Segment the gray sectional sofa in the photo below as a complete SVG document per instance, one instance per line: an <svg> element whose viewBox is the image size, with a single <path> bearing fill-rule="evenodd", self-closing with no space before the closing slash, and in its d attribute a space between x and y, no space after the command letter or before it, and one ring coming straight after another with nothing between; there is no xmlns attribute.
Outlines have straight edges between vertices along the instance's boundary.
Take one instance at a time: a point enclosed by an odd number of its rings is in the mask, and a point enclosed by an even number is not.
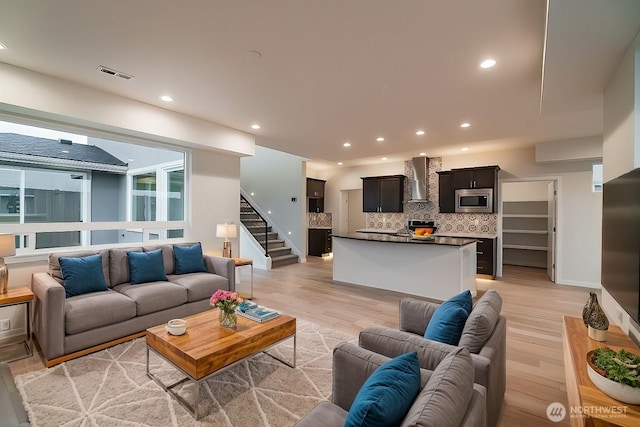
<svg viewBox="0 0 640 427"><path fill-rule="evenodd" d="M210 309L209 298L218 289L235 290L235 267L233 259L204 255L202 257L206 271L176 274L176 263L173 244L150 247L118 248L87 252L57 253L49 256L49 273L37 273L32 276L32 289L35 295L34 310L34 334L46 360L47 366L51 366L73 357L81 355L103 344L115 344L116 340L143 332L148 328L164 323L171 319L188 316ZM77 258L101 254L102 270L107 288L101 291L91 292L67 297L60 262L61 257ZM161 249L166 280L132 284L127 252L149 252ZM179 245L187 247L193 244Z"/></svg>
<svg viewBox="0 0 640 427"><path fill-rule="evenodd" d="M492 289L483 294L474 305L464 326L460 340L457 346L425 339L423 335L439 304L408 298L401 299L399 310L399 330L378 326L367 327L359 334L359 345L363 348L392 358L410 351L417 351L421 368L433 369L435 354L447 354L457 348L463 348L470 353L473 364L474 382L486 388L486 404L487 426L494 427L499 424L506 386L506 318L501 315L502 297Z"/></svg>
<svg viewBox="0 0 640 427"><path fill-rule="evenodd" d="M486 427L485 401L486 391L484 387L473 382L473 366L468 350L453 347L450 352L444 353L437 350L431 357L433 364L430 369L420 369L420 391L402 422L401 426L443 426ZM331 401L321 402L296 424L296 427L343 427L359 391L370 375L379 367L391 359L349 343L341 343L334 349L333 357Z"/></svg>

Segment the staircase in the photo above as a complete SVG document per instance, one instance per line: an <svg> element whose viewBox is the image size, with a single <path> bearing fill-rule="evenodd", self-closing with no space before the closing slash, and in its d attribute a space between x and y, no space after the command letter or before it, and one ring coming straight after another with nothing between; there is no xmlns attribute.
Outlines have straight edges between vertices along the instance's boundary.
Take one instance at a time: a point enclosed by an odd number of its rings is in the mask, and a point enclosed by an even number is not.
<svg viewBox="0 0 640 427"><path fill-rule="evenodd" d="M299 262L299 256L291 253L291 248L285 246L285 240L279 239L278 233L272 231L272 227L267 223L245 198L241 194L240 209L240 220L245 227L265 250L267 256L271 257L271 267L275 268L290 264L294 264Z"/></svg>

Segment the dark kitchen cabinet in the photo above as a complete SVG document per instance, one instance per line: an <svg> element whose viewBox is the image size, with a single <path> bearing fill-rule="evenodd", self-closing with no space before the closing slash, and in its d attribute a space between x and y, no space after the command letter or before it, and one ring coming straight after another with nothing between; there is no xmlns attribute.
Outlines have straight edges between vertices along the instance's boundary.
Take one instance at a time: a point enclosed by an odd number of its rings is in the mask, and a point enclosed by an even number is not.
<svg viewBox="0 0 640 427"><path fill-rule="evenodd" d="M494 188L494 192L497 187L499 166L486 166L488 167L483 167L460 169L454 169L451 171L453 174L453 188L456 189L484 188Z"/></svg>
<svg viewBox="0 0 640 427"><path fill-rule="evenodd" d="M455 213L455 194L453 184L453 173L450 171L442 171L438 172L439 178L439 213Z"/></svg>
<svg viewBox="0 0 640 427"><path fill-rule="evenodd" d="M311 178L307 178L307 196L308 212L320 213L324 212L324 195L325 181Z"/></svg>
<svg viewBox="0 0 640 427"><path fill-rule="evenodd" d="M332 249L331 246L332 246L331 229L308 229L308 255L313 256L321 256L325 253L330 253Z"/></svg>
<svg viewBox="0 0 640 427"><path fill-rule="evenodd" d="M307 178L307 197L312 198L324 198L325 181L312 178Z"/></svg>
<svg viewBox="0 0 640 427"><path fill-rule="evenodd" d="M477 274L487 276L495 280L496 268L496 238L482 238L477 240L476 246L477 256Z"/></svg>
<svg viewBox="0 0 640 427"><path fill-rule="evenodd" d="M308 212L319 213L323 213L324 211L324 198L309 198L308 201Z"/></svg>
<svg viewBox="0 0 640 427"><path fill-rule="evenodd" d="M363 212L371 212L394 213L403 212L404 187L405 175L370 177L363 178Z"/></svg>

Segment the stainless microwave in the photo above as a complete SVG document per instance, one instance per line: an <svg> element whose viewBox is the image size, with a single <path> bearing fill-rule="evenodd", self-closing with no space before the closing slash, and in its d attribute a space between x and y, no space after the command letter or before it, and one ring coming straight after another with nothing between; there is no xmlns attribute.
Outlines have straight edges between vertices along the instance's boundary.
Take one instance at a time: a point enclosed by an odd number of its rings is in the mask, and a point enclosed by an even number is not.
<svg viewBox="0 0 640 427"><path fill-rule="evenodd" d="M455 212L460 213L493 213L493 188L477 188L475 189L459 189L455 190Z"/></svg>

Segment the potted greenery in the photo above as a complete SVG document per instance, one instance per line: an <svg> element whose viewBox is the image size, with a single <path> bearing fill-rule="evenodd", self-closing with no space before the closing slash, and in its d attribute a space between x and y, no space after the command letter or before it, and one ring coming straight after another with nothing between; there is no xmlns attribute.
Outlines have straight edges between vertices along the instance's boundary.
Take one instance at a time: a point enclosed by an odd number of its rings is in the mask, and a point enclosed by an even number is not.
<svg viewBox="0 0 640 427"><path fill-rule="evenodd" d="M640 356L622 349L617 352L609 348L598 348L587 353L587 365L589 378L598 388L611 397L622 402L636 405L640 404Z"/></svg>

